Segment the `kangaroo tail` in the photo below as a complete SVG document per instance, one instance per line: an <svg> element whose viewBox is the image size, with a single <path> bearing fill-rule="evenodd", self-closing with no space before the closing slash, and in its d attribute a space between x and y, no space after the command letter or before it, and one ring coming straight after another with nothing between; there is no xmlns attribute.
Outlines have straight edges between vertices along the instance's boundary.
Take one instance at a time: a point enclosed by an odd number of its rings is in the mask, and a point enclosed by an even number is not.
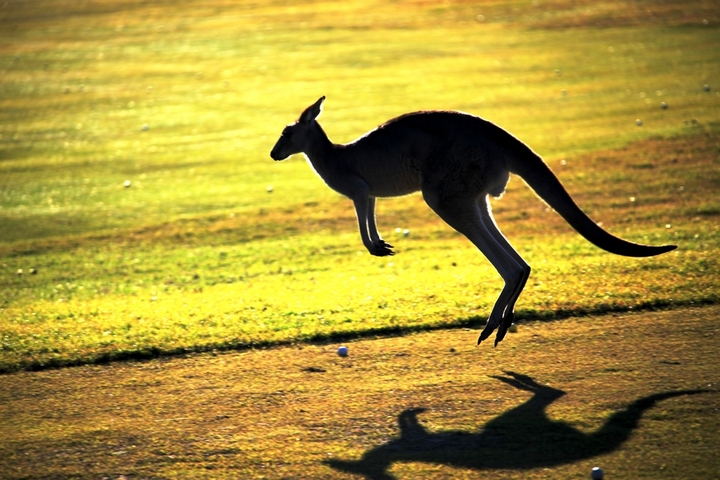
<svg viewBox="0 0 720 480"><path fill-rule="evenodd" d="M676 245L651 246L629 242L613 235L604 230L588 217L576 204L554 174L539 156L528 147L522 144L522 151L513 152L513 157L508 159L510 172L519 175L534 191L541 198L560 215L579 233L586 239L598 247L614 254L632 257L647 257L661 254L677 249Z"/></svg>

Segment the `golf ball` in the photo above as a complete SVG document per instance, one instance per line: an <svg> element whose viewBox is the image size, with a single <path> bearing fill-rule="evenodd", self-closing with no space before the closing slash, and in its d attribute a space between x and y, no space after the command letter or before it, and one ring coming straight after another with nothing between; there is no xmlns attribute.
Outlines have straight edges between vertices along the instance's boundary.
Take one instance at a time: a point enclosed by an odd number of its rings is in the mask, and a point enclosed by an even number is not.
<svg viewBox="0 0 720 480"><path fill-rule="evenodd" d="M604 476L604 474L603 470L599 467L594 467L591 471L591 478L594 480L602 480Z"/></svg>
<svg viewBox="0 0 720 480"><path fill-rule="evenodd" d="M637 119L635 123L637 124L635 125L641 126L643 122L641 121L643 120Z"/></svg>
<svg viewBox="0 0 720 480"><path fill-rule="evenodd" d="M517 325L514 323L513 323L509 326L508 331L511 333L516 333L518 329Z"/></svg>
<svg viewBox="0 0 720 480"><path fill-rule="evenodd" d="M340 346L337 351L337 354L341 357L347 357L349 352L347 347L345 346Z"/></svg>
<svg viewBox="0 0 720 480"><path fill-rule="evenodd" d="M129 188L131 186L132 182L130 180L126 180L123 185L124 185L125 188Z"/></svg>

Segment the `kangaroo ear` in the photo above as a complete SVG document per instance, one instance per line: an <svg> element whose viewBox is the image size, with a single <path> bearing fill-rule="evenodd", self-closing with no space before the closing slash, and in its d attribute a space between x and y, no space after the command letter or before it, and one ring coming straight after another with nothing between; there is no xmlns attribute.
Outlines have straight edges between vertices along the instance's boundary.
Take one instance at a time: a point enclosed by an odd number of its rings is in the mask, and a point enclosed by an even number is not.
<svg viewBox="0 0 720 480"><path fill-rule="evenodd" d="M316 119L320 114L322 110L322 106L326 96L322 96L319 100L305 110L301 115L298 122L304 123L308 123Z"/></svg>

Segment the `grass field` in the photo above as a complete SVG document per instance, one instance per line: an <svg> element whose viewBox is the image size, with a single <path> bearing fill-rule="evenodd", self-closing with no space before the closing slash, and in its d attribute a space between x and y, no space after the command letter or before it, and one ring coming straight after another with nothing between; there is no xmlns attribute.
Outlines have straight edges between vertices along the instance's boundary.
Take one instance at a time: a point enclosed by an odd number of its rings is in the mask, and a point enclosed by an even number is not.
<svg viewBox="0 0 720 480"><path fill-rule="evenodd" d="M308 345L54 370L0 376L0 418L4 433L0 445L0 466L5 478L349 478L431 478L554 479L587 478L594 464L604 468L607 479L713 479L720 468L718 365L720 346L717 305L700 309L571 319L558 322L528 324L507 339L504 348L478 350L474 345L478 330L456 329L350 342L348 358L338 358L334 345Z"/></svg>
<svg viewBox="0 0 720 480"><path fill-rule="evenodd" d="M498 362L464 380L469 396L491 385L525 397L512 386L555 383L576 406L560 416L586 432L635 400L672 390L705 388L718 355L710 348L693 371L639 359L654 348L668 357L697 331L716 342L720 239L720 13L715 2L615 1L294 2L94 0L85 2L47 1L0 3L0 369L4 410L1 427L14 433L0 442L16 478L75 478L103 442L146 452L141 456L113 455L95 463L88 476L127 474L138 478L197 477L204 467L208 478L243 473L289 478L306 468L322 477L339 475L314 453L326 451L350 461L398 436L392 424L409 407L430 408L417 418L432 431L475 431L513 406L509 400L477 417L431 419L461 395L450 383L462 368L493 358ZM350 201L330 191L300 159L274 163L268 154L281 130L322 94L328 97L320 120L333 141L347 142L398 114L421 109L456 109L480 115L511 131L542 155L583 209L612 233L643 243L677 243L677 252L641 260L611 256L586 243L516 178L493 207L499 226L534 269L517 309L522 331L554 331L590 346L595 321L618 328L611 313L669 309L664 313L622 317L650 322L690 314L698 321L650 333L602 345L639 366L597 379L598 358L579 373L611 399L596 412L581 410L584 382L571 379L580 349L546 356L534 337L510 336L495 350L468 337L451 347L468 355L434 386L435 400L424 402L423 379L406 380L405 369L421 368L413 355L381 374L407 392L409 401L385 405L382 419L357 428L348 423L382 395L385 380L337 377L371 393L345 412L350 397L321 391L328 376L268 367L269 374L251 369L253 363L296 355L298 348L323 356L341 341L387 335L409 335L391 340L359 340L367 352L414 342L434 363L447 365L448 339L464 329L426 333L446 327L478 328L501 288L501 279L474 247L435 216L418 195L378 201L380 230L400 253L391 259L370 257L361 245ZM170 433L127 440L128 432L181 419L201 428L194 404L174 405L173 417L154 416L134 396L120 430L88 413L97 397L77 395L78 407L34 428L36 408L51 409L97 382L129 386L132 378L171 362L177 382L161 397L145 399L162 406L185 390L198 401L227 371L202 363L220 358L245 366L243 389L231 394L253 398L255 386L297 382L297 388L317 388L318 410L307 414L317 452L302 456L300 443L284 464L278 460L290 423L275 424L253 409L239 415L272 426L272 442L238 446L220 434L203 456L178 461L152 456L179 438L201 435L186 424ZM667 405L702 405L671 413L699 426L718 404L715 393L667 399ZM718 461L689 442L665 468L678 472L691 457L699 478L709 478ZM633 466L650 451L614 449L616 478L650 478ZM564 459L554 478L577 476L591 461ZM104 367L98 364L205 352L206 356ZM456 470L396 470L398 477L422 473L455 478ZM702 443L717 445L716 429L696 427ZM46 379L64 384L56 392L30 386ZM488 466L457 460L469 477ZM342 447L332 426L355 431ZM660 428L648 444L676 441ZM667 385L649 378L657 368L667 369ZM528 460L531 474L543 479L543 466ZM56 441L67 460L57 460L50 446ZM527 475L499 466L494 475ZM547 325L533 320L580 318ZM648 379L622 391L634 377ZM306 400L282 398L281 407ZM205 380L183 384L180 376ZM273 457L273 470L260 466Z"/></svg>

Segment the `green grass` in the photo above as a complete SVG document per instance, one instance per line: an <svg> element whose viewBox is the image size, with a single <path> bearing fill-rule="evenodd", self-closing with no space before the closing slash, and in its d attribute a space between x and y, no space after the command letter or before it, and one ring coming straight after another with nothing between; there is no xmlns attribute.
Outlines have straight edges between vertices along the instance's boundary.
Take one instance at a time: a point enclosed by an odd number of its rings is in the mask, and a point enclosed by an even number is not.
<svg viewBox="0 0 720 480"><path fill-rule="evenodd" d="M299 162L281 169L268 160L268 152L282 126L296 118L301 108L324 93L329 98L323 120L335 141L348 141L395 115L422 108L461 109L484 116L504 126L551 159L623 144L648 136L681 134L692 119L704 124L717 121L718 91L703 92L702 86L718 76L716 24L701 24L715 12L704 4L697 6L695 24L669 14L659 25L595 29L520 28L499 5L482 23L475 21L476 12L486 8L434 9L401 4L383 7L372 17L357 14L367 9L361 1L344 7L320 3L291 13L285 8L188 1L171 7L161 2L78 7L55 0L41 4L10 4L3 11L4 32L0 62L3 74L0 104L3 221L14 228L3 228L0 239L12 241L160 223L180 217L298 204L298 199L324 201L332 197ZM532 27L574 11L568 6L566 11L540 10L525 21ZM278 187L273 197L264 194L267 183ZM135 183L129 192L120 187L127 178ZM672 106L666 113L658 108L664 100ZM634 127L636 117L644 120L644 128ZM57 11L51 22L42 12Z"/></svg>
<svg viewBox="0 0 720 480"><path fill-rule="evenodd" d="M349 141L398 113L427 108L459 109L481 115L512 131L544 156L584 209L614 232L639 242L680 244L676 253L640 261L613 257L588 246L516 180L495 207L499 225L535 269L518 311L526 319L717 301L718 135L719 88L702 89L720 75L716 10L706 1L689 13L677 4L654 4L626 9L610 2L588 5L557 1L531 10L521 3L448 6L319 2L292 6L213 2L102 2L82 6L56 1L9 4L0 11L0 51L0 338L0 371L33 368L381 332L477 324L489 312L501 281L478 252L434 216L418 196L380 201L379 219L383 233L401 252L391 260L372 258L361 249L350 203L331 191L299 160L276 164L267 155L281 129L321 94L329 96L321 121L335 142ZM394 237L394 228L410 228L410 237Z"/></svg>

